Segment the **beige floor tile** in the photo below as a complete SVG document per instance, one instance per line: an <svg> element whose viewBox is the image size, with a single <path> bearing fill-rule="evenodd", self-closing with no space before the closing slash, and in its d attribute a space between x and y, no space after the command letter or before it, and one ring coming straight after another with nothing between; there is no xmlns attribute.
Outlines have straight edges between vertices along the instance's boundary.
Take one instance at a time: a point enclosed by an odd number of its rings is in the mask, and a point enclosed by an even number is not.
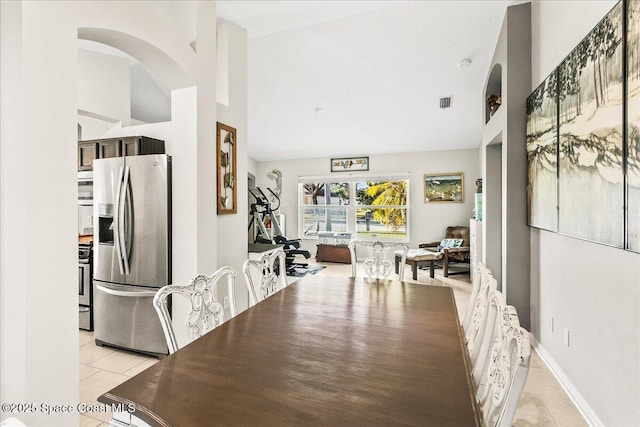
<svg viewBox="0 0 640 427"><path fill-rule="evenodd" d="M90 366L116 373L121 374L141 363L149 359L149 357L135 354L130 352L120 351L115 351L110 354L98 359L90 364Z"/></svg>
<svg viewBox="0 0 640 427"><path fill-rule="evenodd" d="M89 418L91 418L97 422L101 424L98 425L101 426L105 425L111 427L111 424L109 423L111 419L111 412L108 412L104 413L90 413Z"/></svg>
<svg viewBox="0 0 640 427"><path fill-rule="evenodd" d="M100 371L100 369L89 366L88 365L80 364L79 371L79 379L82 380Z"/></svg>
<svg viewBox="0 0 640 427"><path fill-rule="evenodd" d="M523 394L526 393L539 397L544 403L546 408L553 419L558 426L565 426L578 427L587 426L586 422L562 387L535 351L532 351L531 366Z"/></svg>
<svg viewBox="0 0 640 427"><path fill-rule="evenodd" d="M100 371L91 376L80 381L80 394L81 402L92 405L92 404L97 403L97 398L102 394L114 387L129 379L129 378L123 375L114 373L108 371L100 370Z"/></svg>
<svg viewBox="0 0 640 427"><path fill-rule="evenodd" d="M93 334L89 332L85 331L81 331L79 335L79 346L81 347L90 343L94 342Z"/></svg>
<svg viewBox="0 0 640 427"><path fill-rule="evenodd" d="M98 403L96 398L118 385L129 379L129 377L104 370L100 370L100 371L81 381L80 382L80 401L88 405L93 405ZM87 412L85 415L103 422L107 422L110 420L111 416L110 412L105 413L99 412Z"/></svg>
<svg viewBox="0 0 640 427"><path fill-rule="evenodd" d="M108 347L102 347L98 346L94 344L87 344L81 347L80 348L80 363L82 364L89 365L99 359L109 355L113 353L115 349Z"/></svg>
<svg viewBox="0 0 640 427"><path fill-rule="evenodd" d="M141 372L154 365L159 361L157 358L147 358L149 359L143 361L131 368L124 372L123 375L129 376L133 376L136 375Z"/></svg>
<svg viewBox="0 0 640 427"><path fill-rule="evenodd" d="M515 427L536 427L540 426L551 427L559 426L552 417L542 397L536 394L524 392L520 400L517 411L514 418L513 425Z"/></svg>
<svg viewBox="0 0 640 427"><path fill-rule="evenodd" d="M80 415L79 427L98 427L103 424L103 422L94 418L81 414Z"/></svg>

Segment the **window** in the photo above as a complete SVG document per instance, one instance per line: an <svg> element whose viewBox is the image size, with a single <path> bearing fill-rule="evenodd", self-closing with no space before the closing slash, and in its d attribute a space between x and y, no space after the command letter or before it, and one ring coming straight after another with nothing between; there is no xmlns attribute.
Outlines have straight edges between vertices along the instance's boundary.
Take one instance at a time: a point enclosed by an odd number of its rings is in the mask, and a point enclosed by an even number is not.
<svg viewBox="0 0 640 427"><path fill-rule="evenodd" d="M315 236L322 232L347 232L348 208L350 197L350 185L346 182L314 182L310 183L301 184L302 202L302 231L301 235L304 237Z"/></svg>
<svg viewBox="0 0 640 427"><path fill-rule="evenodd" d="M300 235L304 238L313 238L324 232L347 232L360 239L408 240L409 175L379 176L358 175L336 183L335 177L301 178L299 182L300 206Z"/></svg>
<svg viewBox="0 0 640 427"><path fill-rule="evenodd" d="M356 200L357 204L356 215L356 237L362 237L404 239L407 235L407 196L408 180L379 181L367 181L355 182Z"/></svg>

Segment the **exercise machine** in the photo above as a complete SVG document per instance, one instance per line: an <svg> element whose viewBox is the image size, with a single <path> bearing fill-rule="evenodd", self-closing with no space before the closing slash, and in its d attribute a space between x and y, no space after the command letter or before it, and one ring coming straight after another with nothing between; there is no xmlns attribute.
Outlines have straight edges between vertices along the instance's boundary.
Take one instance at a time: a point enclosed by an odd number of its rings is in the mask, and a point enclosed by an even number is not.
<svg viewBox="0 0 640 427"><path fill-rule="evenodd" d="M275 208L265 194L259 187L253 189L249 187L249 191L257 201L250 205L250 209L251 219L249 225L249 231L257 228L254 239L254 243L263 243L283 245L283 249L285 253L285 265L287 270L287 274L292 275L295 271L295 267L307 267L309 264L303 263L295 262L295 255L301 255L306 259L310 258L310 252L300 248L300 239L290 239L285 236L278 221L277 216L274 212L278 210L280 206L280 200L277 194L273 192L269 187L267 189L273 197ZM267 225L270 224L271 234L269 231Z"/></svg>

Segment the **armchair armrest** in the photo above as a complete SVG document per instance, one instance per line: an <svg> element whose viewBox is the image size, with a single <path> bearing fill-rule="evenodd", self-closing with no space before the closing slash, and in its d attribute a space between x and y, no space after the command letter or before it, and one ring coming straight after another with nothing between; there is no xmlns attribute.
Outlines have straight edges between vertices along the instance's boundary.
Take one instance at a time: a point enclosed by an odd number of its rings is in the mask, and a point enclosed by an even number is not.
<svg viewBox="0 0 640 427"><path fill-rule="evenodd" d="M470 252L470 247L468 246L463 246L465 247L449 248L443 248L442 252L443 251L445 253L463 253Z"/></svg>
<svg viewBox="0 0 640 427"><path fill-rule="evenodd" d="M438 242L422 243L417 246L420 248L429 248L433 247L436 248L440 245L440 241L436 241Z"/></svg>

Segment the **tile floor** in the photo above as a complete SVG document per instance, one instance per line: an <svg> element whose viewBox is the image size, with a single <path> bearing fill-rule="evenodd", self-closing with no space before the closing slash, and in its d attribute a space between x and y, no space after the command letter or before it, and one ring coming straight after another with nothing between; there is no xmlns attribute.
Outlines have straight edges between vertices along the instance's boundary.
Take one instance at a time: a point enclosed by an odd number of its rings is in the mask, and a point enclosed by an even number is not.
<svg viewBox="0 0 640 427"><path fill-rule="evenodd" d="M587 426L585 420L541 359L533 350L531 364L526 385L514 421L514 427L545 426L567 426L574 427ZM119 384L156 363L157 359L111 348L95 346L92 332L80 331L79 337L80 355L80 396L83 403L92 404L97 402L97 397ZM460 317L464 317L471 291L468 275L457 275L443 278L438 270L434 279L429 278L428 271L419 271L417 282L432 285L449 286L453 288ZM96 426L107 427L110 417L110 413L88 413L80 416L80 426L94 427ZM328 267L316 274L327 275L351 275L351 265L319 263ZM410 271L407 267L405 280L412 281Z"/></svg>

